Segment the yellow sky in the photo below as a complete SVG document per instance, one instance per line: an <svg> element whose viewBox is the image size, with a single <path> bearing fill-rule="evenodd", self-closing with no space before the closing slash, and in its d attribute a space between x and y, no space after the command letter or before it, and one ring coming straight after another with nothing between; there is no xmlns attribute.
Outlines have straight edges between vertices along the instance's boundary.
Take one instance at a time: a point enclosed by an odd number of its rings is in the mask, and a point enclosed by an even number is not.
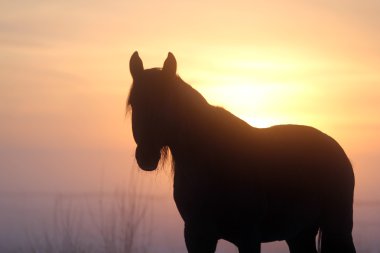
<svg viewBox="0 0 380 253"><path fill-rule="evenodd" d="M6 150L14 150L17 157L19 150L56 150L60 152L67 150L85 150L91 154L92 150L124 150L129 160L133 158L133 141L128 120L124 119L124 105L131 81L128 64L131 53L138 49L146 67L161 66L169 50L175 54L178 64L178 74L206 97L210 103L222 106L254 125L261 126L284 123L306 124L316 126L339 140L354 162L361 165L366 156L378 157L380 148L380 71L380 16L380 4L375 0L351 1L242 1L146 1L45 1L4 1L0 3L0 153L3 157ZM0 169L9 173L11 163L2 162ZM365 181L374 170L365 173L358 179ZM375 159L368 167L375 168L380 162ZM104 157L103 166L107 167L109 159ZM28 166L21 164L19 171ZM69 166L76 167L74 160Z"/></svg>

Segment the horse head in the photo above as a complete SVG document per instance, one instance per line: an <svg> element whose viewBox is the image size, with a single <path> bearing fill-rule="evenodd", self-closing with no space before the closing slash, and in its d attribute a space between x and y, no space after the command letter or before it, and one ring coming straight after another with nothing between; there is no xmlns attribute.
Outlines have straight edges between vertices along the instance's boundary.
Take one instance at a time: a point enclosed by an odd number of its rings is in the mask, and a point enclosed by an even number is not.
<svg viewBox="0 0 380 253"><path fill-rule="evenodd" d="M162 69L156 68L144 70L143 63L136 51L130 59L130 71L133 79L133 83L129 95L128 104L132 110L132 129L134 139L137 145L135 155L135 157L140 168L147 171L151 171L156 169L160 160L162 155L166 155L172 131L170 120L173 115L175 87L175 83L177 78L176 73L176 61L173 54L169 53Z"/></svg>

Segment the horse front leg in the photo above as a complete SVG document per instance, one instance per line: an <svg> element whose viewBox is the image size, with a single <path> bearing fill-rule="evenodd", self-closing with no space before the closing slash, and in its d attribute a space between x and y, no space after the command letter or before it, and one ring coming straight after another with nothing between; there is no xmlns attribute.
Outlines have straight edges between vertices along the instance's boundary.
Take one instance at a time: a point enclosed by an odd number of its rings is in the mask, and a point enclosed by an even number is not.
<svg viewBox="0 0 380 253"><path fill-rule="evenodd" d="M186 225L185 224L185 228L184 233L186 246L189 253L213 253L215 252L218 239L216 238L215 234L211 232L208 229Z"/></svg>

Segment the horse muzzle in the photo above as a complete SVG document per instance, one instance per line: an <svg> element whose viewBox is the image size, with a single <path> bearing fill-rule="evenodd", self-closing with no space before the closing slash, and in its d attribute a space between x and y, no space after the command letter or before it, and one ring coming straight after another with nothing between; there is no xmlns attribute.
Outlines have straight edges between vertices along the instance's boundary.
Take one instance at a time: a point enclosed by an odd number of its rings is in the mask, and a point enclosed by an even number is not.
<svg viewBox="0 0 380 253"><path fill-rule="evenodd" d="M156 169L160 160L161 156L160 149L156 149L145 147L141 147L139 144L136 149L135 156L139 167L143 170L148 171L152 171Z"/></svg>

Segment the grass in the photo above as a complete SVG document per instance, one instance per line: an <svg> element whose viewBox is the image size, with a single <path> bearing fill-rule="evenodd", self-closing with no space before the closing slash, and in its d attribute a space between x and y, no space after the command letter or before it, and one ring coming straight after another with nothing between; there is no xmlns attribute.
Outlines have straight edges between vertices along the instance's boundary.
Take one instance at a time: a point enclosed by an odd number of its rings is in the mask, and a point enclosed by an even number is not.
<svg viewBox="0 0 380 253"><path fill-rule="evenodd" d="M12 252L54 253L145 253L149 245L151 235L148 198L142 197L143 193L143 187L141 182L133 175L128 178L128 181L123 188L116 190L111 194L107 194L102 192L96 196L96 204L87 202L87 208L79 208L73 204L73 199L64 195L56 197L55 205L52 220L52 226L37 233L35 231L29 236L30 240L22 249Z"/></svg>

